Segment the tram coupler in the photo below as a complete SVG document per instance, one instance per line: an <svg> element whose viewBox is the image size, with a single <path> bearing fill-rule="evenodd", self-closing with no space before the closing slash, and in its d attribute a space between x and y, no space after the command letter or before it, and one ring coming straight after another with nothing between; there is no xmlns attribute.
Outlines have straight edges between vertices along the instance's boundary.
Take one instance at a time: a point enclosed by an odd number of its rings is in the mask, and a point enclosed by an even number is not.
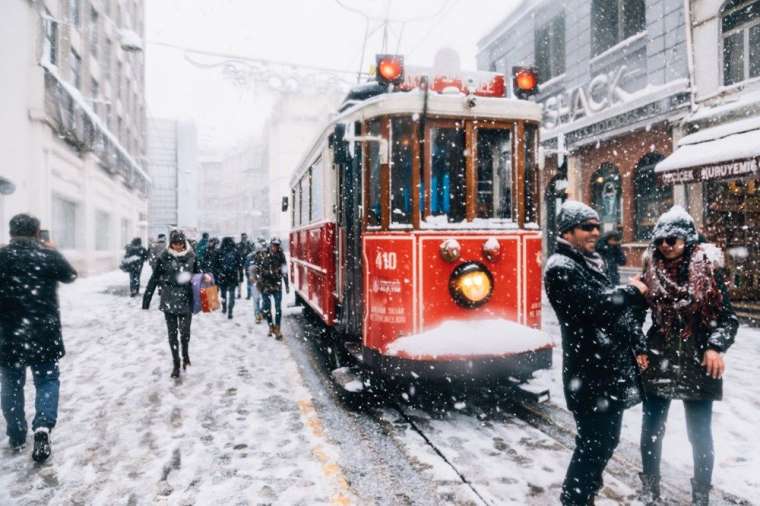
<svg viewBox="0 0 760 506"><path fill-rule="evenodd" d="M341 367L331 371L331 376L334 382L345 392L351 394L357 394L363 392L365 388L364 379L361 373L361 369L356 367Z"/></svg>
<svg viewBox="0 0 760 506"><path fill-rule="evenodd" d="M545 385L538 381L533 381L530 380L526 381L513 383L510 388L515 397L523 401L533 403L544 403L549 401L551 397L549 388Z"/></svg>

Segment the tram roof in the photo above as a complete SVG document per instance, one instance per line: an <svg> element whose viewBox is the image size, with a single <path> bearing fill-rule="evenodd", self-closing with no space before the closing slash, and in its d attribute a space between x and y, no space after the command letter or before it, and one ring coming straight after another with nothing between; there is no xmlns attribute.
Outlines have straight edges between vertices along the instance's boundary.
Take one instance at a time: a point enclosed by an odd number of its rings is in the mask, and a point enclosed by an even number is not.
<svg viewBox="0 0 760 506"><path fill-rule="evenodd" d="M519 120L540 122L542 115L542 106L532 101L499 97L486 97L461 94L445 94L430 92L427 99L427 118L444 119L448 118L470 120L479 119L483 120L512 121ZM393 115L406 115L423 114L425 95L420 89L407 92L384 93L364 100L359 100L342 111L325 126L314 141L289 182L293 186L312 162L325 143L328 136L336 124L370 120L377 117ZM474 99L474 106L469 106L468 101Z"/></svg>

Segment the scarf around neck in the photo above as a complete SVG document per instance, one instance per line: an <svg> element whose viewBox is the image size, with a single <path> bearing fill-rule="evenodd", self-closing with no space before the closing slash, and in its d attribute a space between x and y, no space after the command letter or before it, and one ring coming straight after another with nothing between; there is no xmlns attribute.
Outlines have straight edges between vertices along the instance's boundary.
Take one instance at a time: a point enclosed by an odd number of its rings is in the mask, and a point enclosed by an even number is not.
<svg viewBox="0 0 760 506"><path fill-rule="evenodd" d="M594 271L606 277L607 277L606 268L605 270L606 265L604 260L598 252L588 253L579 249L568 241L560 237L556 241L572 249L580 254L583 258L587 266Z"/></svg>

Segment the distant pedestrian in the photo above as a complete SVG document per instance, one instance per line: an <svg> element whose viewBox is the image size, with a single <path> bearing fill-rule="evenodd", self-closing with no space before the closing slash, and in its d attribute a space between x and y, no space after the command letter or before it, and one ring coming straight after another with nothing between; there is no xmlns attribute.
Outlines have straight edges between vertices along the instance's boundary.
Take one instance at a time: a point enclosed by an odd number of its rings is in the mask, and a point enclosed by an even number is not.
<svg viewBox="0 0 760 506"><path fill-rule="evenodd" d="M202 262L200 262L202 270L205 272L210 272L216 275L216 273L213 273L213 269L220 242L218 238L214 237L209 240L207 245L205 254Z"/></svg>
<svg viewBox="0 0 760 506"><path fill-rule="evenodd" d="M597 243L596 248L597 253L604 259L608 278L613 285L618 285L620 282L619 267L626 265L626 257L620 243L620 236L617 230L605 233Z"/></svg>
<svg viewBox="0 0 760 506"><path fill-rule="evenodd" d="M738 320L732 308L722 268L722 253L716 247L701 242L692 218L681 206L675 206L659 218L654 229L642 280L649 288L646 297L652 316L652 324L647 335L647 367L643 374L645 393L641 439L643 498L645 503L655 503L660 497L660 462L668 412L672 400L683 400L688 436L692 447L694 470L692 482L692 503L699 506L708 505L714 461L713 437L711 427L713 402L722 399L722 380L725 364L721 355L733 344L738 328Z"/></svg>
<svg viewBox="0 0 760 506"><path fill-rule="evenodd" d="M189 346L191 330L193 300L191 280L193 274L200 272L199 266L194 253L182 231L175 230L171 232L169 246L159 256L143 297L143 309L149 309L152 297L156 287L161 287L159 310L164 312L167 325L169 343L173 361L172 378L178 378L180 374L180 353L178 339L178 332L181 340L182 368L185 369L192 364L189 357Z"/></svg>
<svg viewBox="0 0 760 506"><path fill-rule="evenodd" d="M255 250L246 258L246 272L250 289L252 293L255 320L256 324L260 324L262 320L262 298L261 293L258 287L258 267L268 252L268 241L260 236L257 240Z"/></svg>
<svg viewBox="0 0 760 506"><path fill-rule="evenodd" d="M27 429L24 401L24 389L27 367L31 368L36 394L36 413L32 423L34 446L32 457L36 462L44 462L50 455L50 431L56 426L60 384L58 363L65 353L62 335L57 290L58 282L70 283L76 279L77 273L65 258L49 243L40 242L40 221L30 215L20 214L10 219L11 244L0 249L0 363L2 411L6 422L6 432L12 449L21 450L26 443Z"/></svg>
<svg viewBox="0 0 760 506"><path fill-rule="evenodd" d="M647 346L630 307L645 304L642 295L647 287L638 280L631 279L632 286L616 287L608 279L603 259L594 251L599 236L600 224L598 214L585 204L568 200L561 207L557 220L559 235L556 251L547 261L544 281L547 295L561 325L563 358L562 371L565 399L577 425L576 446L562 487L561 498L562 505L582 505L593 504L594 497L603 484L603 472L619 441L624 410L640 401L639 362Z"/></svg>
<svg viewBox="0 0 760 506"><path fill-rule="evenodd" d="M239 258L241 259L240 268L238 272L238 283L242 283L244 279L244 261L251 252L253 252L254 248L253 244L249 241L247 233L241 233L241 239L237 246ZM250 285L247 285L247 294L246 298L247 300L251 299L252 294L250 289ZM239 297L241 297L242 293L238 293Z"/></svg>
<svg viewBox="0 0 760 506"><path fill-rule="evenodd" d="M281 247L281 241L277 238L273 238L270 242L270 247L266 254L262 256L261 261L256 270L258 287L262 297L262 311L269 325L269 335L282 340L281 325L282 311L281 307L282 297L282 285L284 281L286 293L290 293L287 274L287 262ZM272 299L274 299L274 315L272 315Z"/></svg>
<svg viewBox="0 0 760 506"><path fill-rule="evenodd" d="M157 235L157 240L152 243L149 248L149 253L148 262L152 269L154 269L157 261L162 252L166 249L167 245L166 239L166 235L162 233Z"/></svg>
<svg viewBox="0 0 760 506"><path fill-rule="evenodd" d="M134 297L139 294L141 273L145 262L148 257L148 251L142 245L141 238L137 237L132 240L130 244L125 247L125 254L122 263L122 267L129 274L130 280L130 296Z"/></svg>
<svg viewBox="0 0 760 506"><path fill-rule="evenodd" d="M233 311L235 303L235 291L239 284L239 272L242 267L242 261L239 255L239 250L232 237L224 237L218 252L215 257L215 265L213 270L216 282L219 287L221 292L223 313L226 313L229 319L233 319Z"/></svg>
<svg viewBox="0 0 760 506"><path fill-rule="evenodd" d="M209 241L209 234L203 231L201 240L197 244L195 248L196 255L198 262L202 265L204 265Z"/></svg>

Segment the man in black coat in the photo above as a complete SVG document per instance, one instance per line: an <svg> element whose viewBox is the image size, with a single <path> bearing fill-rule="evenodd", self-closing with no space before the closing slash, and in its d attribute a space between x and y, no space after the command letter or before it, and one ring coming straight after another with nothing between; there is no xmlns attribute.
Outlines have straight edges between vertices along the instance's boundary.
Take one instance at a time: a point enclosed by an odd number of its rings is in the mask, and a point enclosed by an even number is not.
<svg viewBox="0 0 760 506"><path fill-rule="evenodd" d="M137 237L132 240L130 244L125 247L125 255L122 261L122 269L126 270L130 277L130 296L134 297L139 294L141 273L145 262L148 258L148 250L142 246L141 238Z"/></svg>
<svg viewBox="0 0 760 506"><path fill-rule="evenodd" d="M646 343L630 307L643 305L646 286L638 280L631 279L632 286L614 287L607 276L603 259L594 251L599 235L599 217L593 209L579 202L567 201L562 205L558 218L559 237L555 254L549 258L544 275L545 289L561 326L563 353L563 380L566 402L576 421L576 447L563 484L561 499L563 505L585 505L593 503L593 498L602 485L602 474L619 441L624 409L640 401L640 381L637 362L643 363Z"/></svg>
<svg viewBox="0 0 760 506"><path fill-rule="evenodd" d="M36 392L36 414L31 424L34 435L33 459L38 462L44 462L50 455L49 433L56 424L60 386L58 362L65 354L62 336L57 290L58 282L70 283L76 279L77 273L64 257L50 245L39 242L40 221L32 216L20 214L13 217L10 222L11 243L0 249L0 373L2 381L0 394L3 414L7 425L6 430L11 448L21 450L26 443L27 425L24 409L24 388L27 367L31 368Z"/></svg>

